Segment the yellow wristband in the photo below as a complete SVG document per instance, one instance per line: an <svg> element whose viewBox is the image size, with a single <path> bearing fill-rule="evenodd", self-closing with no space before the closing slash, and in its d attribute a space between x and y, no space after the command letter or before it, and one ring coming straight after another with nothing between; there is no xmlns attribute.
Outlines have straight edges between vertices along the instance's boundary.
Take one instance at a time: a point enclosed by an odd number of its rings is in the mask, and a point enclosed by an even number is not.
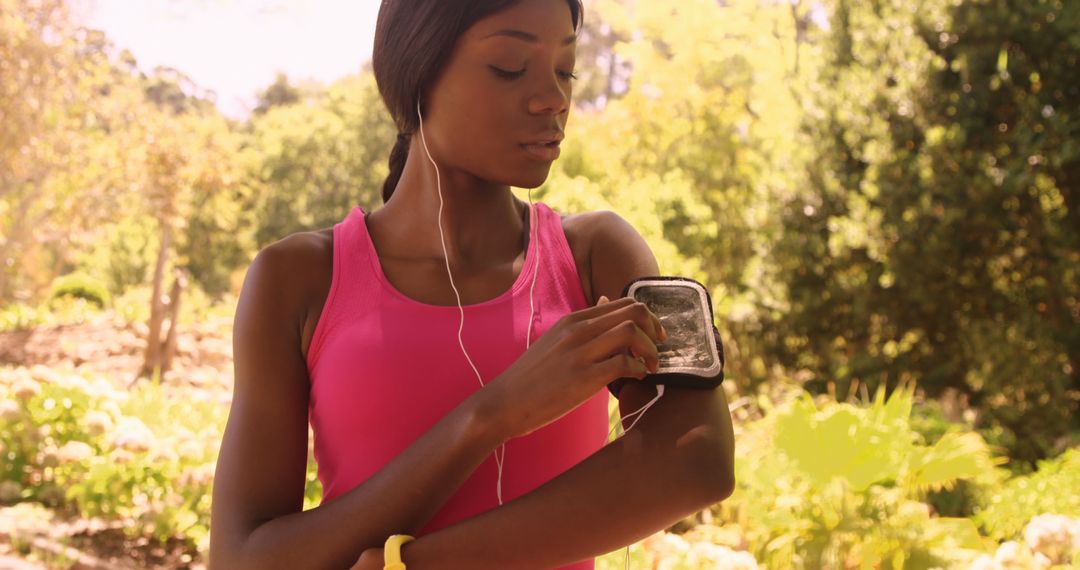
<svg viewBox="0 0 1080 570"><path fill-rule="evenodd" d="M384 570L406 570L406 567L401 558L400 552L402 545L410 541L414 540L414 537L407 535L392 535L386 541L384 547Z"/></svg>

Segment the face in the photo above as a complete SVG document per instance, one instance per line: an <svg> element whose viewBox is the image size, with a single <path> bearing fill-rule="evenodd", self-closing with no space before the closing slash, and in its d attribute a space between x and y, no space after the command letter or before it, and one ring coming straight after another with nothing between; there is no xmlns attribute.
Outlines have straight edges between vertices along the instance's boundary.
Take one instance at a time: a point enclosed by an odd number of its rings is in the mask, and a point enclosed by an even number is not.
<svg viewBox="0 0 1080 570"><path fill-rule="evenodd" d="M558 152L558 144L543 143L562 137L569 113L576 48L570 10L566 0L522 0L511 7L477 22L460 37L449 60L427 93L423 127L429 149L440 167L460 170L482 179L523 188L533 188L543 183Z"/></svg>

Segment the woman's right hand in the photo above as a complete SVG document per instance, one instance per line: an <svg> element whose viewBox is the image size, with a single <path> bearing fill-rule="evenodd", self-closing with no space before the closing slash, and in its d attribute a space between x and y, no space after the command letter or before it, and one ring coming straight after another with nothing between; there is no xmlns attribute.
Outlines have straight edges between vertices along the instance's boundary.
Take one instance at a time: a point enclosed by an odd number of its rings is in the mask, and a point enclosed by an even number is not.
<svg viewBox="0 0 1080 570"><path fill-rule="evenodd" d="M648 371L656 371L658 364L656 343L667 339L658 318L643 304L628 296L611 302L602 296L597 305L564 316L530 346L528 350L492 382L479 392L478 396L490 398L487 403L496 415L495 420L501 435L506 439L526 435L557 420L577 407L617 378L644 378Z"/></svg>

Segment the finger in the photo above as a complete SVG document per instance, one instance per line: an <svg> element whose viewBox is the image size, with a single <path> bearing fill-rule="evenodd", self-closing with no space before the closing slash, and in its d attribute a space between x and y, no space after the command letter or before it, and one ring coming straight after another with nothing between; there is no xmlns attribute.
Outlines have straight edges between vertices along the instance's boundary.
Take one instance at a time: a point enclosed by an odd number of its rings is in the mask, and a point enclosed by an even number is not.
<svg viewBox="0 0 1080 570"><path fill-rule="evenodd" d="M607 300L603 303L599 303L596 305L570 313L565 317L577 321L586 321L612 312L626 306L633 304L633 299L627 298L621 298L614 300ZM607 299L605 296L601 298Z"/></svg>
<svg viewBox="0 0 1080 570"><path fill-rule="evenodd" d="M643 360L649 372L654 373L658 372L659 368L659 350L655 341L638 328L635 333L634 339L630 347L630 351L633 356Z"/></svg>
<svg viewBox="0 0 1080 570"><path fill-rule="evenodd" d="M610 356L606 359L597 364L596 368L604 384L607 384L619 378L631 378L642 379L648 374L644 364L625 353L619 353Z"/></svg>
<svg viewBox="0 0 1080 570"><path fill-rule="evenodd" d="M627 320L618 323L591 341L585 348L587 357L591 360L600 361L605 359L616 353L628 353L633 358L640 357L648 371L654 372L658 370L659 362L657 345L638 326L634 321Z"/></svg>
<svg viewBox="0 0 1080 570"><path fill-rule="evenodd" d="M666 332L664 329L658 316L649 309L648 305L641 303L644 307L644 312L649 322L649 326L641 326L642 330L647 331L654 341L655 343L666 339Z"/></svg>
<svg viewBox="0 0 1080 570"><path fill-rule="evenodd" d="M654 340L659 341L667 341L667 332L664 328L660 319L653 311L646 306L649 315L653 323L654 328L650 329L654 333L653 336Z"/></svg>
<svg viewBox="0 0 1080 570"><path fill-rule="evenodd" d="M584 328L585 335L590 338L595 337L625 320L632 320L656 342L663 340L662 327L659 320L648 308L644 303L638 302L629 297L625 297L609 303L605 306L620 304L618 308L611 312L593 316Z"/></svg>

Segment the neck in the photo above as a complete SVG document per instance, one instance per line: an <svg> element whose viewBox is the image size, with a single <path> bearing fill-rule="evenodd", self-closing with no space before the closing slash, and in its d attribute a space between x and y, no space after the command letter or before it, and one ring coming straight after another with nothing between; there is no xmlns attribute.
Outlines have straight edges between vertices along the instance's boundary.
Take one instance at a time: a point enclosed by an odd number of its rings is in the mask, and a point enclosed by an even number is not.
<svg viewBox="0 0 1080 570"><path fill-rule="evenodd" d="M386 204L371 214L370 223L377 226L384 242L398 256L415 258L444 259L443 248L439 230L440 216L440 184L442 201L441 223L448 257L452 265L468 267L483 267L521 251L525 231L528 204L515 197L508 186L480 179L467 173L439 165L439 179L419 140L415 136L402 174L391 198Z"/></svg>

